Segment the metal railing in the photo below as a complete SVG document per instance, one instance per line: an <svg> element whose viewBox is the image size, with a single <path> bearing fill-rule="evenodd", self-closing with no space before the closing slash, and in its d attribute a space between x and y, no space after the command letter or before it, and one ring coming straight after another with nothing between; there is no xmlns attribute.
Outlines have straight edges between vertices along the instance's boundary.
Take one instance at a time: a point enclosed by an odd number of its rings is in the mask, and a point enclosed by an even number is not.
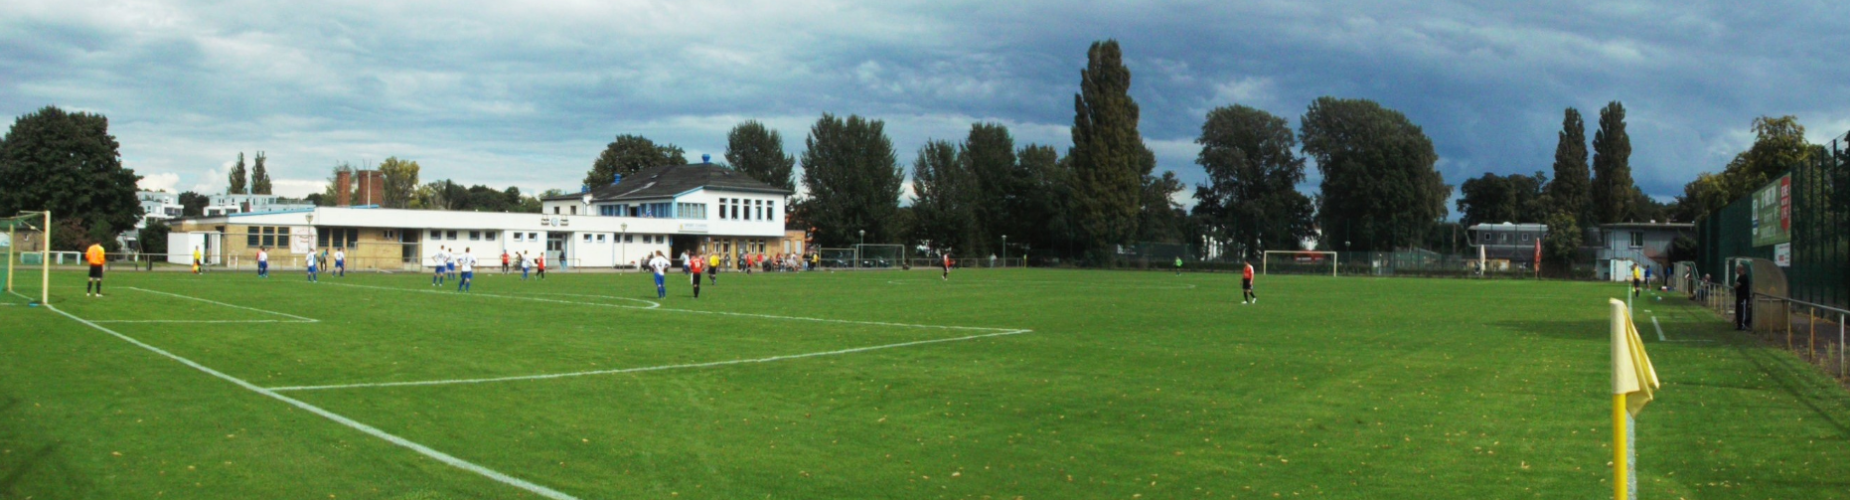
<svg viewBox="0 0 1850 500"><path fill-rule="evenodd" d="M1850 352L1845 325L1850 324L1850 310L1796 299L1755 292L1751 306L1747 310L1747 330L1768 345L1781 346L1842 382L1850 385ZM1743 319L1736 315L1738 307L1733 292L1726 284L1697 282L1689 291L1689 297L1737 325Z"/></svg>

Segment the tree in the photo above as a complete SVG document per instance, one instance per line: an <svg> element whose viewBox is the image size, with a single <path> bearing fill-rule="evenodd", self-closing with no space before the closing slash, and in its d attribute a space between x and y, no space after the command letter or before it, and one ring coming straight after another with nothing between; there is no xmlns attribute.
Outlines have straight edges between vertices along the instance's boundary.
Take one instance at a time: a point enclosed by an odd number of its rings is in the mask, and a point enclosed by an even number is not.
<svg viewBox="0 0 1850 500"><path fill-rule="evenodd" d="M1075 253L1080 230L1074 215L1073 175L1069 163L1060 158L1057 150L1051 146L1030 144L1020 149L1017 155L1017 176L1028 181L1020 200L1020 209L1009 218L1023 221L1023 227L1013 234L1011 246L1022 246L1025 253L1037 250L1043 255L1058 255L1070 257Z"/></svg>
<svg viewBox="0 0 1850 500"><path fill-rule="evenodd" d="M1705 173L1699 173L1696 179L1685 185L1683 195L1679 196L1672 212L1675 220L1686 221L1693 221L1724 207L1733 200L1732 195L1723 175Z"/></svg>
<svg viewBox="0 0 1850 500"><path fill-rule="evenodd" d="M813 227L817 228L817 239L823 246L842 246L859 242L860 231L866 231L867 241L883 242L896 240L900 235L892 231L891 222L897 208L905 171L898 164L890 139L884 134L884 122L852 115L844 119L825 113L811 128L802 157L803 183L809 194L802 209Z"/></svg>
<svg viewBox="0 0 1850 500"><path fill-rule="evenodd" d="M1578 110L1570 107L1564 111L1563 130L1559 133L1553 168L1554 180L1546 185L1546 195L1552 205L1571 209L1571 213L1577 220L1591 220L1589 193L1590 186L1587 145L1585 137L1583 120Z"/></svg>
<svg viewBox="0 0 1850 500"><path fill-rule="evenodd" d="M733 128L728 134L728 146L724 157L735 169L754 179L772 186L794 191L795 183L793 175L795 158L784 153L782 134L754 120L749 120Z"/></svg>
<svg viewBox="0 0 1850 500"><path fill-rule="evenodd" d="M227 194L248 194L247 181L247 176L244 153L240 152L236 163L228 175L228 183Z"/></svg>
<svg viewBox="0 0 1850 500"><path fill-rule="evenodd" d="M401 160L394 156L386 159L379 167L383 181L382 208L409 208L418 190L420 165L415 161Z"/></svg>
<svg viewBox="0 0 1850 500"><path fill-rule="evenodd" d="M140 247L137 251L148 254L166 254L168 247L168 237L171 228L164 222L159 220L151 220L141 229L137 233L137 241Z"/></svg>
<svg viewBox="0 0 1850 500"><path fill-rule="evenodd" d="M254 194L267 195L272 194L272 185L271 180L266 169L266 157L264 152L258 151L255 156L254 161L254 165L251 171L251 176L250 183L251 187L250 192Z"/></svg>
<svg viewBox="0 0 1850 500"><path fill-rule="evenodd" d="M210 197L191 191L184 191L178 197L178 203L183 206L182 215L188 217L195 217L202 216L204 208L210 204Z"/></svg>
<svg viewBox="0 0 1850 500"><path fill-rule="evenodd" d="M57 220L53 226L80 228L74 235L100 233L113 245L113 235L133 227L143 213L136 194L139 175L121 165L118 142L108 131L108 118L99 114L67 112L59 108L49 106L18 118L0 141L0 214L10 215L22 211L50 211ZM83 247L58 246L57 250L79 250Z"/></svg>
<svg viewBox="0 0 1850 500"><path fill-rule="evenodd" d="M617 136L596 159L584 182L586 186L594 188L612 184L622 175L627 175L643 169L660 166L688 164L680 147L670 144L658 145L645 137L625 134Z"/></svg>
<svg viewBox="0 0 1850 500"><path fill-rule="evenodd" d="M1629 165L1631 147L1625 124L1625 110L1621 103L1614 101L1600 110L1599 128L1594 138L1593 178L1590 193L1592 208L1593 223L1602 224L1626 221L1632 214L1636 197L1632 192L1635 188Z"/></svg>
<svg viewBox="0 0 1850 500"><path fill-rule="evenodd" d="M962 148L961 160L965 171L972 177L971 210L974 221L970 236L971 241L959 247L968 255L982 255L994 253L1002 235L1014 234L1019 238L1029 222L1010 215L1021 209L1021 196L1029 189L1027 177L1018 175L1017 168L1018 161L1012 136L1006 126L998 123L977 123L972 125Z"/></svg>
<svg viewBox="0 0 1850 500"><path fill-rule="evenodd" d="M1537 171L1532 177L1519 174L1500 176L1493 173L1485 173L1481 177L1467 180L1459 186L1461 196L1456 205L1461 215L1460 223L1466 227L1481 223L1515 222L1520 223L1542 223L1550 214L1549 205L1544 196L1544 186L1549 184L1545 173ZM1564 210L1570 210L1571 205L1555 205Z"/></svg>
<svg viewBox="0 0 1850 500"><path fill-rule="evenodd" d="M1218 240L1244 248L1296 248L1299 239L1311 234L1313 211L1311 200L1295 188L1305 177L1305 161L1296 155L1297 137L1284 119L1258 109L1242 105L1215 108L1208 113L1196 143L1203 146L1195 162L1207 173L1208 183L1197 186L1195 212L1206 226L1206 230Z"/></svg>
<svg viewBox="0 0 1850 500"><path fill-rule="evenodd" d="M913 187L917 198L913 205L914 220L913 236L940 250L953 249L972 256L976 250L971 247L977 221L975 205L978 201L977 182L957 146L945 141L931 141L921 147L913 167Z"/></svg>
<svg viewBox="0 0 1850 500"><path fill-rule="evenodd" d="M1582 242L1582 231L1574 212L1575 208L1568 206L1557 206L1555 211L1545 220L1549 230L1542 240L1544 268L1551 275L1564 277L1570 275L1573 262L1577 260Z"/></svg>
<svg viewBox="0 0 1850 500"><path fill-rule="evenodd" d="M1129 95L1131 74L1123 64L1121 51L1115 39L1093 43L1088 52L1088 65L1081 73L1081 91L1075 95L1075 119L1071 133L1073 145L1068 154L1074 175L1074 190L1078 221L1086 237L1086 245L1095 260L1103 260L1113 245L1127 243L1135 235L1142 199L1145 178L1155 167L1138 131L1139 107Z"/></svg>
<svg viewBox="0 0 1850 500"><path fill-rule="evenodd" d="M1183 235L1183 225L1187 217L1187 212L1182 209L1181 205L1173 200L1172 196L1184 190L1186 186L1172 171L1166 171L1160 176L1146 176L1140 199L1137 240L1143 242L1181 243Z"/></svg>
<svg viewBox="0 0 1850 500"><path fill-rule="evenodd" d="M1422 241L1426 231L1447 213L1445 203L1452 191L1434 167L1438 158L1427 135L1402 114L1371 101L1322 97L1313 102L1300 121L1303 150L1314 160L1323 176L1318 217L1327 239L1352 243L1354 250L1388 250Z"/></svg>

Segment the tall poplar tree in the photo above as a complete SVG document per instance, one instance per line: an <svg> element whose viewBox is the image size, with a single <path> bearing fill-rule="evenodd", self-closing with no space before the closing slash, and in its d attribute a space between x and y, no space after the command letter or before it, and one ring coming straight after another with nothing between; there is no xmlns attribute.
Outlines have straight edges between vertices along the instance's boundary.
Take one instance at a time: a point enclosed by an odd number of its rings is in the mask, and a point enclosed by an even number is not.
<svg viewBox="0 0 1850 500"><path fill-rule="evenodd" d="M1593 139L1593 178L1590 193L1594 224L1623 222L1632 214L1636 203L1633 180L1629 163L1631 147L1625 124L1625 110L1621 103L1613 101L1600 110L1599 128Z"/></svg>
<svg viewBox="0 0 1850 500"><path fill-rule="evenodd" d="M1590 185L1587 147L1583 120L1578 110L1570 107L1565 110L1562 130L1558 135L1558 142L1553 165L1553 180L1546 185L1545 193L1553 210L1566 212L1576 221L1591 220L1589 195Z"/></svg>
<svg viewBox="0 0 1850 500"><path fill-rule="evenodd" d="M236 163L229 173L228 178L228 183L227 194L246 194L249 192L247 188L247 176L244 153L240 152Z"/></svg>
<svg viewBox="0 0 1850 500"><path fill-rule="evenodd" d="M1029 188L1029 179L1016 171L1018 161L1013 139L1005 125L997 123L974 123L962 147L961 159L965 170L972 178L972 197L977 200L971 210L975 221L969 236L970 241L959 247L963 253L974 256L994 253L1001 243L1000 236L1014 234L1019 239L1028 222L1012 215L1022 209L1022 197Z"/></svg>
<svg viewBox="0 0 1850 500"><path fill-rule="evenodd" d="M1073 142L1068 158L1072 165L1077 216L1093 258L1102 260L1113 245L1128 243L1136 233L1146 176L1155 168L1138 130L1139 107L1129 95L1132 74L1123 64L1121 51L1115 39L1092 43L1088 51L1088 65L1081 73L1081 90L1075 97L1075 119L1071 134Z"/></svg>
<svg viewBox="0 0 1850 500"><path fill-rule="evenodd" d="M975 256L978 251L971 247L976 230L979 182L968 168L968 162L957 146L945 141L931 141L920 148L913 166L912 182L916 198L913 208L915 216L914 237L929 242L932 247L942 250L950 249L960 254Z"/></svg>
<svg viewBox="0 0 1850 500"><path fill-rule="evenodd" d="M272 189L272 183L266 169L266 157L264 152L258 151L255 156L251 172L250 187L251 185L250 193L255 194L266 195L273 194Z"/></svg>

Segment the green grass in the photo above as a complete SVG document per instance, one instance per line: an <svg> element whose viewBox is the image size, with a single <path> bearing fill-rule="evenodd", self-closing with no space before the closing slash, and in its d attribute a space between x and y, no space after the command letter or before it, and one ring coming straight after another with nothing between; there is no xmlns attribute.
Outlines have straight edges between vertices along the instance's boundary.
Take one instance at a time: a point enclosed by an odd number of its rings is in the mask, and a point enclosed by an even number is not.
<svg viewBox="0 0 1850 500"><path fill-rule="evenodd" d="M1620 287L1589 283L1262 276L1260 305L1241 306L1232 275L1036 270L972 271L942 283L933 272L725 274L696 301L677 274L660 308L644 275L555 275L543 282L484 274L471 297L431 285L425 275L355 275L310 286L294 271L261 281L248 274L111 273L107 298L84 298L78 273L55 273L51 301L67 313L157 347L261 387L417 382L601 371L775 357L936 340L885 349L730 365L465 384L362 387L280 393L472 463L581 498L1601 498L1610 494L1608 298ZM532 498L533 494L448 465L210 375L9 295L0 319L0 498ZM1640 305L1640 324L1665 387L1638 418L1643 498L1850 498L1850 394L1799 360L1731 334L1713 314L1668 297ZM1671 339L1702 342L1659 342L1647 319L1655 315ZM257 323L156 323L147 320L276 321Z"/></svg>

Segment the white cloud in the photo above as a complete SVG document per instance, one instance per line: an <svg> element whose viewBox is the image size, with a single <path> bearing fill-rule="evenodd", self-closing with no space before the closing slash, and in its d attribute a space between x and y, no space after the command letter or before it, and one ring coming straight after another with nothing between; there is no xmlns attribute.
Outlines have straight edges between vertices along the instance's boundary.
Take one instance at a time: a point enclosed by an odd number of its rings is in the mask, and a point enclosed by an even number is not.
<svg viewBox="0 0 1850 500"><path fill-rule="evenodd" d="M167 172L162 173L148 174L143 174L142 179L137 184L138 189L145 191L159 191L174 192L180 178L178 174Z"/></svg>
<svg viewBox="0 0 1850 500"><path fill-rule="evenodd" d="M279 179L272 179L272 193L281 196L291 198L303 198L310 194L322 193L328 183L324 180Z"/></svg>

